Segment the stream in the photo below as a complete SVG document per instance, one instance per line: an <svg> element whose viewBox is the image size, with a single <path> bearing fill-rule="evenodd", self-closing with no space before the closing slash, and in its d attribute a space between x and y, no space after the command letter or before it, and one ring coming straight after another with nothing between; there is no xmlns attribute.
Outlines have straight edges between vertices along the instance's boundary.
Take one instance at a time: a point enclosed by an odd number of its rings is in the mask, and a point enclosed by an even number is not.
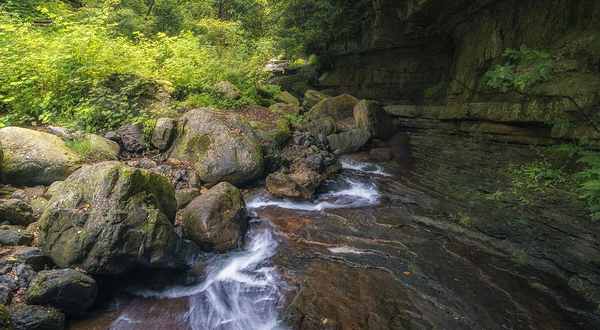
<svg viewBox="0 0 600 330"><path fill-rule="evenodd" d="M379 192L376 177L384 177L389 175L379 166L347 159L342 161L344 172L332 180L327 181L320 190L321 192L313 202L306 202L274 197L263 188L255 190L247 200L247 208L251 219L244 249L222 255L214 255L206 263L204 273L200 282L192 286L174 286L161 291L143 290L131 290L132 295L123 300L117 298L109 304L107 315L118 316L107 328L114 330L156 329L229 330L281 330L288 329L278 317L286 306L286 296L292 289L280 276L276 267L270 263L270 258L276 254L280 241L287 239L271 222L260 217L260 212L282 210L304 214L318 213L328 209L357 208L377 204L381 196ZM108 324L100 322L91 324L83 322L80 328L89 327L100 329ZM345 252L342 248L331 250L335 252ZM71 329L79 328L77 320Z"/></svg>

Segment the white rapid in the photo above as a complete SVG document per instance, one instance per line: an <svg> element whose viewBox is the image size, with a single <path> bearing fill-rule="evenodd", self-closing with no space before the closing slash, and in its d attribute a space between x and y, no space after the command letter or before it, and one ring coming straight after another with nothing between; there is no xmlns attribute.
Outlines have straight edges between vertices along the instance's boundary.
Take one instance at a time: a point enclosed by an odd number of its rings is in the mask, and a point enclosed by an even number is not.
<svg viewBox="0 0 600 330"><path fill-rule="evenodd" d="M274 266L270 265L269 260L276 252L278 244L276 231L268 221L259 219L257 215L258 210L269 207L280 208L302 212L319 212L326 209L337 208L353 208L379 203L380 195L378 189L377 176L388 176L381 168L375 165L346 160L342 162L345 171L337 178L326 183L322 192L314 202L302 202L272 197L264 191L258 193L246 203L249 211L254 216L244 250L223 255L216 255L209 261L203 282L190 287L174 287L160 292L150 291L136 291L134 295L146 298L171 299L189 297L187 313L180 315L178 323L182 326L175 329L212 330L286 330L279 317L285 305L285 297L289 289L288 285L282 280ZM126 309L110 328L116 330L145 329L158 329L157 325L141 325L145 323L138 310L134 306Z"/></svg>

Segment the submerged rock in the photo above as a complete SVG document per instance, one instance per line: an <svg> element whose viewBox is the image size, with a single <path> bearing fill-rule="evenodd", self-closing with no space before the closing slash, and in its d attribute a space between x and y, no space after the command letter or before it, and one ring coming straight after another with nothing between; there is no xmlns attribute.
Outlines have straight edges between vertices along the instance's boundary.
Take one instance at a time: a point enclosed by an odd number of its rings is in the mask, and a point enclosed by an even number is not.
<svg viewBox="0 0 600 330"><path fill-rule="evenodd" d="M390 138L394 132L394 126L391 118L384 109L378 102L373 101L361 100L353 109L353 113L358 127L365 129L371 132L373 137L384 140Z"/></svg>
<svg viewBox="0 0 600 330"><path fill-rule="evenodd" d="M86 310L92 305L98 292L98 288L95 280L89 276L71 269L62 269L58 270L41 271L32 281L26 293L25 297L27 304L34 305L50 305L55 307L68 314L78 313Z"/></svg>
<svg viewBox="0 0 600 330"><path fill-rule="evenodd" d="M17 330L63 330L65 327L65 315L55 308L46 306L37 306L25 305L11 308L10 311L13 327Z"/></svg>
<svg viewBox="0 0 600 330"><path fill-rule="evenodd" d="M40 219L39 238L38 244L49 257L61 268L80 267L92 274L121 274L133 268L188 268L192 266L197 254L197 246L178 237L172 225L176 210L176 204L173 186L164 175L149 171L130 167L118 162L105 162L86 167L72 174L63 184L63 188L55 192L48 207Z"/></svg>
<svg viewBox="0 0 600 330"><path fill-rule="evenodd" d="M173 141L175 135L177 122L171 118L159 118L156 123L155 129L154 129L151 141L152 145L161 151L164 151L168 149Z"/></svg>
<svg viewBox="0 0 600 330"><path fill-rule="evenodd" d="M72 150L66 146L63 140L52 134L16 127L5 127L0 129L0 142L4 155L1 167L1 182L17 185L48 185L55 181L62 180L80 167L79 156Z"/></svg>
<svg viewBox="0 0 600 330"><path fill-rule="evenodd" d="M12 225L27 226L34 221L33 211L30 205L23 201L18 199L8 199L6 200L0 200L0 223L7 221Z"/></svg>
<svg viewBox="0 0 600 330"><path fill-rule="evenodd" d="M209 108L202 108L189 111L181 117L179 124L180 135L172 148L171 157L177 160L191 162L198 175L199 179L212 185L225 181L235 185L247 183L260 177L264 168L262 151L261 146L251 130L240 122L227 118L224 114Z"/></svg>
<svg viewBox="0 0 600 330"><path fill-rule="evenodd" d="M225 252L236 248L238 241L240 241L247 227L247 213L245 203L241 191L231 184L223 182L212 188L207 192L193 200L182 212L182 218L184 233L185 237L195 242L204 251L208 251Z"/></svg>
<svg viewBox="0 0 600 330"><path fill-rule="evenodd" d="M352 129L352 130L338 134L326 136L330 146L330 150L336 154L350 153L357 151L363 147L371 138L371 134L368 130L364 129Z"/></svg>

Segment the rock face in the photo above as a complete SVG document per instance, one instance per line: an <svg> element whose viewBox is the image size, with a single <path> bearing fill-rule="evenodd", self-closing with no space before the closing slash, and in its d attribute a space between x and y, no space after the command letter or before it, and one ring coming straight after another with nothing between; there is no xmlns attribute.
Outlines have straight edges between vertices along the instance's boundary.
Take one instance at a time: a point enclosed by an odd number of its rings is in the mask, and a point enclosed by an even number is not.
<svg viewBox="0 0 600 330"><path fill-rule="evenodd" d="M79 313L89 308L93 303L96 297L98 290L95 280L91 277L71 269L63 269L59 270L40 271L30 284L25 297L27 304L34 305L50 305L55 307L67 314Z"/></svg>
<svg viewBox="0 0 600 330"><path fill-rule="evenodd" d="M153 132L151 141L152 145L161 151L164 151L168 149L173 141L175 135L177 122L175 120L170 118L159 118L156 123L156 126Z"/></svg>
<svg viewBox="0 0 600 330"><path fill-rule="evenodd" d="M328 98L330 98L330 96L318 91L314 90L307 90L304 95L304 99L302 105L306 110L309 110L317 104L322 101Z"/></svg>
<svg viewBox="0 0 600 330"><path fill-rule="evenodd" d="M246 183L260 177L263 171L263 156L260 144L252 132L236 123L215 110L208 108L190 110L180 119L179 126L180 135L172 148L171 157L177 160L191 162L199 177L202 181L213 185L219 182L224 181L237 185Z"/></svg>
<svg viewBox="0 0 600 330"><path fill-rule="evenodd" d="M33 222L34 218L32 208L28 204L21 200L17 199L9 199L5 200L0 200L0 223L7 221L12 225L27 226Z"/></svg>
<svg viewBox="0 0 600 330"><path fill-rule="evenodd" d="M225 252L236 248L238 241L242 238L247 226L247 213L245 203L241 191L231 184L223 182L217 185L204 194L193 200L182 212L182 218L185 236L196 243L204 251L208 251Z"/></svg>
<svg viewBox="0 0 600 330"><path fill-rule="evenodd" d="M124 125L119 128L119 133L123 147L127 152L136 153L140 152L145 149L145 144L140 126L129 123L129 124Z"/></svg>
<svg viewBox="0 0 600 330"><path fill-rule="evenodd" d="M65 327L65 315L53 307L24 305L12 308L10 311L12 316L12 323L16 330L63 330Z"/></svg>
<svg viewBox="0 0 600 330"><path fill-rule="evenodd" d="M365 145L371 138L371 133L365 129L352 129L352 130L338 134L326 136L330 146L330 150L336 154L350 153L357 151Z"/></svg>
<svg viewBox="0 0 600 330"><path fill-rule="evenodd" d="M175 232L172 224L176 210L176 204L173 187L167 178L161 174L127 166L118 162L104 162L83 168L72 174L54 194L39 222L39 245L43 250L45 255L49 257L61 268L80 267L92 274L121 274L133 268L189 268L194 262L198 248L192 243L180 239Z"/></svg>
<svg viewBox="0 0 600 330"><path fill-rule="evenodd" d="M378 102L372 101L362 100L353 108L353 113L358 127L365 129L371 132L374 138L385 140L391 137L394 132L394 126L391 118L384 109Z"/></svg>
<svg viewBox="0 0 600 330"><path fill-rule="evenodd" d="M269 175L266 179L266 186L268 191L272 194L276 196L293 198L307 200L312 200L314 197L313 192L298 182L294 180L289 176L281 172L277 172Z"/></svg>
<svg viewBox="0 0 600 330"><path fill-rule="evenodd" d="M316 119L324 117L330 116L336 119L341 119L346 118L353 117L353 110L355 106L359 101L358 99L348 94L346 94L335 97L328 98L321 101L311 108L308 114L311 118Z"/></svg>
<svg viewBox="0 0 600 330"><path fill-rule="evenodd" d="M69 149L59 137L47 133L15 127L5 127L0 129L0 143L2 147L4 158L1 166L2 170L0 176L2 182L18 185L28 185L33 186L39 184L48 185L55 181L62 180L79 168L79 157L73 150Z"/></svg>

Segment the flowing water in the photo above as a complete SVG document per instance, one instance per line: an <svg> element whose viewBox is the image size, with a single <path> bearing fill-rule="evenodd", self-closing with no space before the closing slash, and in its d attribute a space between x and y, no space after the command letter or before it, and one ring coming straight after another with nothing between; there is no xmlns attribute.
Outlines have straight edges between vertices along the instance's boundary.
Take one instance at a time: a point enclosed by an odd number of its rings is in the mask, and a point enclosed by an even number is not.
<svg viewBox="0 0 600 330"><path fill-rule="evenodd" d="M134 298L124 302L117 300L113 301L113 309L119 314L109 328L115 330L149 329L236 330L274 330L287 329L278 316L286 306L285 296L291 289L279 276L278 271L269 261L276 253L280 240L285 238L270 222L259 217L259 212L268 209L281 209L301 213L320 212L327 209L355 208L378 203L380 198L377 181L377 177L384 177L388 175L380 166L345 159L342 163L345 171L335 179L326 182L317 198L313 203L273 197L263 189L256 191L247 201L248 211L252 218L244 250L221 255L215 255L208 262L202 279L198 284L191 286L175 286L161 291L137 290L132 292Z"/></svg>

